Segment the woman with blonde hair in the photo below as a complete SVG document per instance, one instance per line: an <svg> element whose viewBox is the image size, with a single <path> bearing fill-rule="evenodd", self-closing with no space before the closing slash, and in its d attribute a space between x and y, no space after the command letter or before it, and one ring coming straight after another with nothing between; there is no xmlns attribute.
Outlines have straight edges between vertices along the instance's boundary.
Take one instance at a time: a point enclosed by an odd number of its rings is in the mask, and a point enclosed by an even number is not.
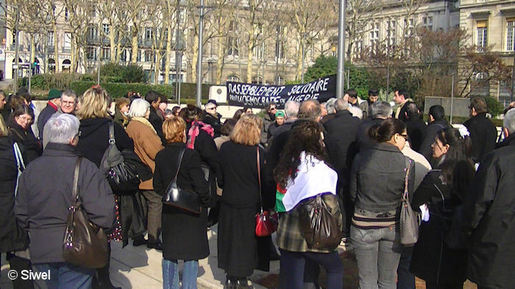
<svg viewBox="0 0 515 289"><path fill-rule="evenodd" d="M158 152L163 149L161 139L151 123L148 119L150 114L150 103L143 99L137 99L132 102L129 112L131 119L126 130L128 135L134 142L134 150L143 163L150 167L153 174L155 169L155 158ZM147 227L148 233L148 238L147 247L162 250L162 245L159 238L161 227L161 213L162 207L161 196L154 191L152 178L140 183L139 188L147 201L148 205Z"/></svg>
<svg viewBox="0 0 515 289"><path fill-rule="evenodd" d="M184 260L184 267L182 277L182 289L195 289L198 271L198 260L205 258L209 255L209 246L207 236L207 208L211 202L208 186L200 166L201 162L200 154L195 150L186 148L186 122L178 116L173 116L163 122L163 132L167 143L164 149L158 153L155 159L155 169L153 182L155 192L161 195L165 194L168 186L176 174L178 188L198 195L201 207L201 213L196 215L174 207L165 205L162 210L162 223L163 257L162 265L164 289L179 288L179 271L178 260ZM182 155L182 160L178 160Z"/></svg>
<svg viewBox="0 0 515 289"><path fill-rule="evenodd" d="M97 85L85 91L79 98L80 107L77 111L77 116L80 120L80 124L79 131L80 135L77 147L83 156L94 163L99 167L103 156L109 144L109 124L114 121L110 117L108 111L111 101L111 99L106 90ZM134 144L121 125L114 123L114 134L115 144L120 151L125 150L134 150ZM93 282L93 288L117 288L112 285L109 276L109 262L105 267L97 270L97 275Z"/></svg>
<svg viewBox="0 0 515 289"><path fill-rule="evenodd" d="M220 209L218 233L218 266L226 271L226 288L253 288L247 278L252 274L254 269L268 270L269 246L269 237L259 238L255 236L255 216L262 205L266 209L273 207L274 201L259 195L261 191L259 177L264 165L264 149L259 146L262 126L262 119L254 115L244 114L236 124L230 136L230 141L223 144L220 150L222 177L218 182L223 191L220 203ZM261 184L266 183L261 178ZM261 200L267 202L262 204Z"/></svg>

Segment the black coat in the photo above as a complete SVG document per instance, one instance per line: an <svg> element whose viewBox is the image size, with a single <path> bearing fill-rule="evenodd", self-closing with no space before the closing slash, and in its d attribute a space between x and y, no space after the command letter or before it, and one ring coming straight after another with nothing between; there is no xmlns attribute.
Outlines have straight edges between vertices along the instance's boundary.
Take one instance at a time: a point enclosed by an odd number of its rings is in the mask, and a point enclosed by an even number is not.
<svg viewBox="0 0 515 289"><path fill-rule="evenodd" d="M495 125L487 118L485 113L481 113L471 118L463 123L467 128L470 134L472 142L472 160L475 162L480 162L486 154L494 150L496 143L497 135L497 131Z"/></svg>
<svg viewBox="0 0 515 289"><path fill-rule="evenodd" d="M221 136L221 130L222 124L220 118L221 120L221 115L217 113L217 115L216 117L206 112L204 112L202 121L205 123L210 125L214 130L214 138Z"/></svg>
<svg viewBox="0 0 515 289"><path fill-rule="evenodd" d="M148 120L152 125L160 138L161 139L163 144L167 143L166 142L164 138L164 136L162 128L163 123L163 119L159 114L154 107L150 106L150 112Z"/></svg>
<svg viewBox="0 0 515 289"><path fill-rule="evenodd" d="M450 230L452 220L454 212L461 203L458 197L452 193L452 188L448 185L443 184L441 180L442 170L436 169L428 173L414 194L412 202L412 206L416 211L423 204L427 204L430 212L430 218L428 222L422 222L419 233L419 239L415 246L412 257L411 270L416 276L432 284L455 284L464 282L466 278L467 250L453 249L448 246L445 239Z"/></svg>
<svg viewBox="0 0 515 289"><path fill-rule="evenodd" d="M41 263L64 262L62 255L62 245L68 213L68 209L72 203L72 188L75 165L79 154L73 146L63 144L49 143L41 157L33 161L25 170L20 178L18 193L16 197L15 214L20 223L30 234L30 247L31 261L36 264ZM98 168L90 161L82 158L78 183L79 193L83 207L91 222L103 228L112 228L115 216L115 205L112 192L107 181Z"/></svg>
<svg viewBox="0 0 515 289"><path fill-rule="evenodd" d="M28 245L28 238L26 232L17 224L14 212L15 198L15 185L18 171L13 149L13 143L10 137L4 136L0 138L0 182L0 252L4 253L12 251L25 249Z"/></svg>
<svg viewBox="0 0 515 289"><path fill-rule="evenodd" d="M359 151L363 151L372 147L376 142L374 139L370 138L368 134L369 130L373 125L377 124L381 124L384 120L385 119L375 118L373 119L366 119L361 122L358 127L357 132L357 144Z"/></svg>
<svg viewBox="0 0 515 289"><path fill-rule="evenodd" d="M201 165L205 168L209 168L209 182L211 195L215 196L214 195L216 191L216 184L215 177L220 177L220 166L218 156L218 151L215 143L213 139L207 132L200 128L199 129L199 133L194 142L194 150L198 152L200 156L201 161ZM189 124L186 131L188 132L192 124Z"/></svg>
<svg viewBox="0 0 515 289"><path fill-rule="evenodd" d="M18 143L22 154L25 165L27 165L42 154L42 147L40 143L34 135L30 126L26 131L19 125L15 121L11 120L9 124L9 134L14 142Z"/></svg>
<svg viewBox="0 0 515 289"><path fill-rule="evenodd" d="M330 162L334 167L338 174L338 180L339 188L343 188L346 193L348 190L348 186L352 161L358 150L357 143L357 133L360 120L352 115L349 111L346 110L337 112L335 118L323 124L326 130L325 142Z"/></svg>
<svg viewBox="0 0 515 289"><path fill-rule="evenodd" d="M44 127L46 123L50 118L52 115L56 113L58 109L53 107L51 104L47 104L47 105L39 114L37 120L37 126L38 130L39 138L41 141L43 139L43 135Z"/></svg>
<svg viewBox="0 0 515 289"><path fill-rule="evenodd" d="M471 187L470 197L465 201L465 210L468 214L464 218L467 222L466 226L472 230L471 245L469 250L468 265L468 279L485 288L513 288L515 281L514 269L515 265L515 213L514 209L515 199L515 140L512 138L510 143L504 147L497 149L485 156L476 174Z"/></svg>
<svg viewBox="0 0 515 289"><path fill-rule="evenodd" d="M419 118L415 118L413 119L409 119L406 123L407 128L407 132L411 148L416 151L419 152L421 146L424 139L424 134L426 129L426 125L423 120Z"/></svg>
<svg viewBox="0 0 515 289"><path fill-rule="evenodd" d="M255 216L259 209L260 204L257 163L257 146L246 146L229 141L223 144L220 150L220 155L223 178L219 183L223 190L221 201L218 232L218 266L226 271L229 276L244 277L250 276L255 268L268 269L268 260L269 254L266 250L269 244L267 238L258 238L255 234ZM273 206L273 202L268 201L266 196L263 200L265 209ZM264 161L264 150L260 148L260 165L263 169ZM259 251L263 247L266 251Z"/></svg>
<svg viewBox="0 0 515 289"><path fill-rule="evenodd" d="M429 162L431 162L433 158L432 157L433 151L431 146L433 143L438 132L439 131L448 127L447 121L443 120L439 120L437 121L431 122L426 128L423 139L418 152L424 156Z"/></svg>
<svg viewBox="0 0 515 289"><path fill-rule="evenodd" d="M165 205L163 206L162 217L163 257L168 260L197 260L205 258L209 255L209 248L207 236L207 208L211 203L211 197L209 193L208 185L204 178L200 165L200 157L197 151L186 149L184 153L180 168L177 177L177 185L182 189L198 194L202 207L200 215L195 215L173 207ZM157 154L155 160L156 165L153 182L154 190L159 194L164 194L169 184L177 172L178 159L180 150L186 147L184 143L173 143L167 145L164 149Z"/></svg>
<svg viewBox="0 0 515 289"><path fill-rule="evenodd" d="M99 167L105 151L109 144L109 124L112 120L109 118L90 118L90 119L81 119L79 128L80 134L78 148L82 155L94 163ZM126 149L134 151L134 146L133 142L126 133L122 126L115 122L114 125L114 132L116 144L117 147L120 151Z"/></svg>

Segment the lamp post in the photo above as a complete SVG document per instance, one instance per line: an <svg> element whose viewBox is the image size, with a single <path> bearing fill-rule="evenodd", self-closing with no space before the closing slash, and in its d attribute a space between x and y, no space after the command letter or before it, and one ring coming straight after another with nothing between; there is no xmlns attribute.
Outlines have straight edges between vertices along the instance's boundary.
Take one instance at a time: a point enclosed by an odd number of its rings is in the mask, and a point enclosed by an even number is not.
<svg viewBox="0 0 515 289"><path fill-rule="evenodd" d="M184 47L183 39L182 38L182 34L180 30L180 1L182 0L177 0L176 19L176 27L177 25L176 34L176 44L175 51L176 49L175 59L175 63L176 75L175 79L176 83L176 96L177 102L180 106L181 81L182 82L180 78L182 69L182 58Z"/></svg>
<svg viewBox="0 0 515 289"><path fill-rule="evenodd" d="M203 28L204 6L204 0L200 0L200 9L199 26L198 45L199 49L198 50L197 68L197 72L196 95L196 104L199 108L201 106L202 86L202 61L203 39Z"/></svg>
<svg viewBox="0 0 515 289"><path fill-rule="evenodd" d="M15 76L14 78L15 82L14 89L14 93L16 93L18 89L18 83L19 63L19 31L18 27L19 21L19 17L20 11L19 13L19 8L16 4L15 9L16 7L16 17L14 26L15 32Z"/></svg>
<svg viewBox="0 0 515 289"><path fill-rule="evenodd" d="M344 55L345 45L345 0L339 0L339 13L338 36L338 58L337 81L337 98L343 98L344 82L345 82L344 75L344 61L345 53Z"/></svg>

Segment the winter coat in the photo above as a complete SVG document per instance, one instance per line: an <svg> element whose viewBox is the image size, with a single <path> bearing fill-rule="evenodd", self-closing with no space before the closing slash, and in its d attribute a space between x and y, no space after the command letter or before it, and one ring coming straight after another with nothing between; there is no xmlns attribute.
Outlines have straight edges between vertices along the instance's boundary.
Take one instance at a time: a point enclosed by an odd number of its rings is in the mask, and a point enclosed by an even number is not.
<svg viewBox="0 0 515 289"><path fill-rule="evenodd" d="M164 138L164 136L162 128L163 122L163 118L160 114L154 107L150 106L150 112L148 120L151 123L162 142L163 145L164 143L165 145L166 141Z"/></svg>
<svg viewBox="0 0 515 289"><path fill-rule="evenodd" d="M16 197L15 213L18 220L23 227L30 232L30 251L32 264L44 263L64 262L62 255L62 246L68 213L68 209L72 204L72 190L75 165L79 154L74 146L63 144L49 143L41 157L33 161L25 170L20 179L18 193ZM113 194L107 181L95 164L86 159L82 159L78 183L79 193L83 207L91 222L103 228L112 228L115 217L115 206Z"/></svg>
<svg viewBox="0 0 515 289"><path fill-rule="evenodd" d="M257 161L257 146L246 146L230 141L222 145L220 152L221 165L223 178L218 183L223 190L222 194L218 230L218 266L226 271L229 276L244 277L250 276L255 268L268 269L268 239L255 237L255 216L259 209L260 203ZM272 196L263 196L263 205L265 209L273 207L276 195ZM260 148L260 166L262 170L264 163L264 150ZM261 179L262 185L265 180Z"/></svg>
<svg viewBox="0 0 515 289"><path fill-rule="evenodd" d="M25 165L27 165L33 160L39 157L42 153L42 148L40 143L33 133L30 127L26 130L24 129L13 120L11 120L9 124L9 134L14 142L18 143L24 160Z"/></svg>
<svg viewBox="0 0 515 289"><path fill-rule="evenodd" d="M431 162L433 158L432 157L433 152L432 147L433 142L434 144L435 138L436 136L439 131L448 127L448 123L444 120L439 120L431 122L427 127L426 127L422 143L421 144L418 152L424 156L429 162Z"/></svg>
<svg viewBox="0 0 515 289"><path fill-rule="evenodd" d="M486 118L486 113L481 113L471 118L462 124L468 129L472 143L472 151L471 153L473 162L480 162L486 154L494 150L496 142L497 136L497 130L495 126L492 121Z"/></svg>
<svg viewBox="0 0 515 289"><path fill-rule="evenodd" d="M80 125L79 129L80 133L79 142L77 147L84 157L96 164L99 167L103 156L109 144L109 122L113 121L109 118L91 118L80 120ZM134 150L133 141L128 136L123 127L116 123L114 123L114 131L116 146L121 151L126 149L129 150Z"/></svg>
<svg viewBox="0 0 515 289"><path fill-rule="evenodd" d="M171 206L163 205L162 218L163 259L172 260L197 260L205 258L209 255L209 246L207 236L207 208L211 203L211 197L209 193L208 186L200 166L200 157L197 151L186 149L185 143L173 143L167 145L163 150L158 153L155 160L156 168L154 175L154 188L157 193L162 195L166 193L167 188L177 172L178 159L180 150L185 149L180 168L177 177L177 184L179 188L193 193L198 195L202 206L200 215L195 215Z"/></svg>
<svg viewBox="0 0 515 289"><path fill-rule="evenodd" d="M483 159L471 185L470 197L465 201L466 227L472 230L471 242L469 250L468 263L468 279L476 283L481 287L496 289L513 288L515 281L514 269L515 265L515 213L514 209L515 199L515 171L514 167L515 157L515 139L511 138L510 142L505 146L495 150Z"/></svg>
<svg viewBox="0 0 515 289"><path fill-rule="evenodd" d="M18 173L16 160L14 156L13 143L10 137L4 136L0 138L0 171L3 173L0 173L0 252L2 253L25 249L28 245L28 237L25 231L17 224L14 211L15 199L15 187L17 175Z"/></svg>
<svg viewBox="0 0 515 289"><path fill-rule="evenodd" d="M269 113L265 113L264 117L263 118L263 127L261 135L261 139L260 143L263 145L267 145L270 138L272 134L271 135L270 129L275 123L275 115L270 115Z"/></svg>
<svg viewBox="0 0 515 289"><path fill-rule="evenodd" d="M430 214L430 218L428 222L422 222L419 233L419 238L414 248L411 266L411 271L418 277L430 283L438 285L463 283L466 278L467 251L463 249L457 249L449 248L445 240L450 230L454 212L461 203L460 199L452 192L452 188L449 185L443 184L441 178L443 172L439 169L435 169L428 173L414 194L412 202L412 206L415 210L419 210L419 206L423 204L427 204Z"/></svg>
<svg viewBox="0 0 515 289"><path fill-rule="evenodd" d="M407 132L411 148L416 151L419 152L421 146L424 139L424 135L426 127L426 125L423 120L419 118L415 118L413 119L409 119L406 123L407 128Z"/></svg>
<svg viewBox="0 0 515 289"><path fill-rule="evenodd" d="M134 150L135 152L144 164L151 168L153 173L155 169L155 158L158 152L162 150L163 148L161 141L158 135L153 131L151 127L137 120L132 119L129 123L127 127L126 131L128 135L134 142ZM152 179L150 179L140 183L139 188L142 190L153 190L153 186Z"/></svg>
<svg viewBox="0 0 515 289"><path fill-rule="evenodd" d="M208 124L213 128L214 132L214 138L221 136L221 129L222 125L221 120L221 116L218 112L216 117L209 113L205 112L202 120L205 124Z"/></svg>
<svg viewBox="0 0 515 289"><path fill-rule="evenodd" d="M367 118L369 119L364 119L359 125L357 131L357 143L358 149L359 151L363 151L372 147L376 142L376 140L372 139L368 134L369 130L373 125L380 124L384 121L384 119L376 118L372 118L374 119Z"/></svg>
<svg viewBox="0 0 515 289"><path fill-rule="evenodd" d="M37 118L38 137L41 141L43 139L44 127L46 123L50 118L50 117L58 111L58 107L54 104L50 102L48 102L47 106L40 112Z"/></svg>

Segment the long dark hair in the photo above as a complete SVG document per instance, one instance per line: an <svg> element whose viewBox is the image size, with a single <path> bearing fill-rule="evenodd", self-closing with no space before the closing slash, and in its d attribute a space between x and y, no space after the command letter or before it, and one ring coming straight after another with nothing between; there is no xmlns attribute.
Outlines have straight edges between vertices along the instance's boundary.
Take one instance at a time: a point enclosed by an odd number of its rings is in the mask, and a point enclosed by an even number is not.
<svg viewBox="0 0 515 289"><path fill-rule="evenodd" d="M459 130L455 128L450 127L440 130L437 134L436 138L444 145L449 145L449 149L445 155L444 160L439 166L442 171L442 175L445 182L452 187L452 191L459 198L463 200L468 190L469 185L474 175L474 170L473 163L470 157L471 140L468 136L464 137L460 134Z"/></svg>
<svg viewBox="0 0 515 289"><path fill-rule="evenodd" d="M320 124L311 120L302 120L292 128L291 134L286 145L285 146L282 155L274 172L276 181L281 187L285 188L290 177L293 179L298 175L296 171L300 163L300 154L304 151L307 155L311 155L320 160L327 161L327 156L321 136L323 130Z"/></svg>
<svg viewBox="0 0 515 289"><path fill-rule="evenodd" d="M396 134L402 134L406 130L406 126L402 120L390 118L385 120L380 124L376 124L370 127L368 131L369 137L375 140L380 143L388 141Z"/></svg>

